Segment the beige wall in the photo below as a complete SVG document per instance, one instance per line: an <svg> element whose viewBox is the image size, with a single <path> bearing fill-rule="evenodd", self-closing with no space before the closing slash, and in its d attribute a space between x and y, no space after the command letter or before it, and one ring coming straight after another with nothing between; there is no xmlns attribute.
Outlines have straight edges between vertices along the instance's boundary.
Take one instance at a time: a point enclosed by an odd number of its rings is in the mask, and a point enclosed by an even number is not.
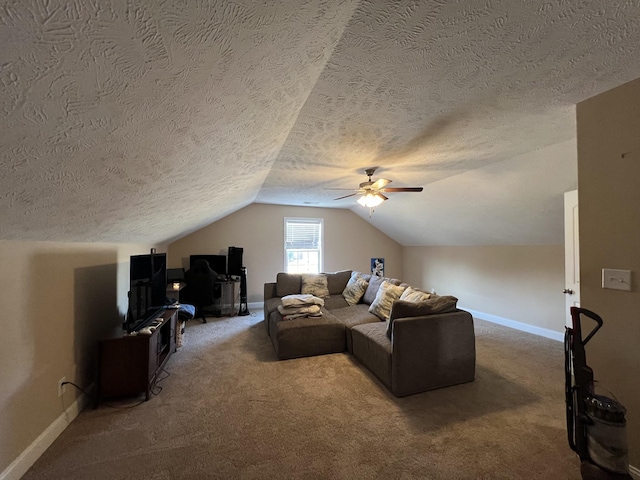
<svg viewBox="0 0 640 480"><path fill-rule="evenodd" d="M0 241L0 263L2 270L0 289L4 298L0 378L0 472L2 472L52 424L77 397L75 389L68 386L62 400L57 395L57 383L62 376L85 388L95 381L97 346L98 339L121 334L122 316L126 313L129 269L128 255L149 252L149 246L45 242L22 242Z"/></svg>
<svg viewBox="0 0 640 480"><path fill-rule="evenodd" d="M640 137L640 78L578 104L577 111L581 291L581 306L599 314L604 319L604 326L586 346L587 360L600 384L613 392L628 410L628 429L630 448L630 464L640 467L640 384L637 379L640 366ZM627 269L632 271L632 291L628 292L601 288L601 268Z"/></svg>
<svg viewBox="0 0 640 480"><path fill-rule="evenodd" d="M299 207L259 204L252 204L204 228L170 244L168 249L171 267L188 266L189 254L226 254L229 246L243 247L243 262L248 271L247 287L249 303L263 301L263 283L275 281L276 273L284 271L284 217L307 217L324 219L324 271L347 269L369 271L371 257L385 257L385 275L402 278L402 246L376 229L349 210L306 207Z"/></svg>
<svg viewBox="0 0 640 480"><path fill-rule="evenodd" d="M563 290L564 280L564 248L561 244L540 246L404 247L404 280L429 290L433 289L439 294L449 294L458 297L460 305L469 309L542 328L560 333L564 332L565 319Z"/></svg>

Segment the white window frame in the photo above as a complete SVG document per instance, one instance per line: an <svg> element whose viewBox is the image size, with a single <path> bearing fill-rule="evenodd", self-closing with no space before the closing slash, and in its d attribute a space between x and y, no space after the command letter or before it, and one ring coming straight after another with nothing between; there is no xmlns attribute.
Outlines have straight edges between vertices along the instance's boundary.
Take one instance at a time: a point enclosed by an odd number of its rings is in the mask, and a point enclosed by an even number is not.
<svg viewBox="0 0 640 480"><path fill-rule="evenodd" d="M288 273L319 273L323 271L323 260L324 256L323 252L324 244L324 218L292 217L284 217L284 271ZM288 236L288 224L313 224L319 226L319 235L317 248L288 248L287 244ZM302 265L295 266L291 265L289 259L289 251L306 252L318 252L317 272L312 268L306 268ZM307 261L307 267L309 266Z"/></svg>

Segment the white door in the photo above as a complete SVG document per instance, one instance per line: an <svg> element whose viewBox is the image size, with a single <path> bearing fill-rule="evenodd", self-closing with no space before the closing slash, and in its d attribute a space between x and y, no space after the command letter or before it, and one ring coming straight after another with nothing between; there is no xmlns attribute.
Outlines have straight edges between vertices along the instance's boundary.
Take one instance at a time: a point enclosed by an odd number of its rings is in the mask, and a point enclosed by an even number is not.
<svg viewBox="0 0 640 480"><path fill-rule="evenodd" d="M566 326L572 326L570 307L575 306L580 306L580 268L579 245L578 201L578 192L575 190L564 194L565 249L565 287L563 291L565 295L566 315Z"/></svg>

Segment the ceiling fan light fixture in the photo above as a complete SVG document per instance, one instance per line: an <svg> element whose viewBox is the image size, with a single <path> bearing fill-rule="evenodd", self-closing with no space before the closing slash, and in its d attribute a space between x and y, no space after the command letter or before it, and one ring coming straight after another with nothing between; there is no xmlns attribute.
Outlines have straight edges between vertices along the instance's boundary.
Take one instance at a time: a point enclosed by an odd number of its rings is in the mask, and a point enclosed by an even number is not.
<svg viewBox="0 0 640 480"><path fill-rule="evenodd" d="M376 192L377 193L369 192L360 197L357 201L361 206L368 208L373 208L381 204L386 198Z"/></svg>

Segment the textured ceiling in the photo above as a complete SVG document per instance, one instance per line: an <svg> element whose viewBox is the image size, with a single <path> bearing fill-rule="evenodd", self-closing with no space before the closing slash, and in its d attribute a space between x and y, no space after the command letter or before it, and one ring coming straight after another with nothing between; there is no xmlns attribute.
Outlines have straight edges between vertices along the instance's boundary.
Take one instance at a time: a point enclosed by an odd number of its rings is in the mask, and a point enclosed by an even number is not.
<svg viewBox="0 0 640 480"><path fill-rule="evenodd" d="M404 245L537 244L562 242L562 192L576 187L575 103L640 76L640 2L630 1L386 1L302 0L213 2L144 0L0 1L0 239L121 242L160 242L180 237L253 202L350 208ZM423 194L394 194L370 216L352 199L333 201L343 193L327 188L354 188L365 179L364 167L380 166L376 176L394 180L392 186L425 186Z"/></svg>

